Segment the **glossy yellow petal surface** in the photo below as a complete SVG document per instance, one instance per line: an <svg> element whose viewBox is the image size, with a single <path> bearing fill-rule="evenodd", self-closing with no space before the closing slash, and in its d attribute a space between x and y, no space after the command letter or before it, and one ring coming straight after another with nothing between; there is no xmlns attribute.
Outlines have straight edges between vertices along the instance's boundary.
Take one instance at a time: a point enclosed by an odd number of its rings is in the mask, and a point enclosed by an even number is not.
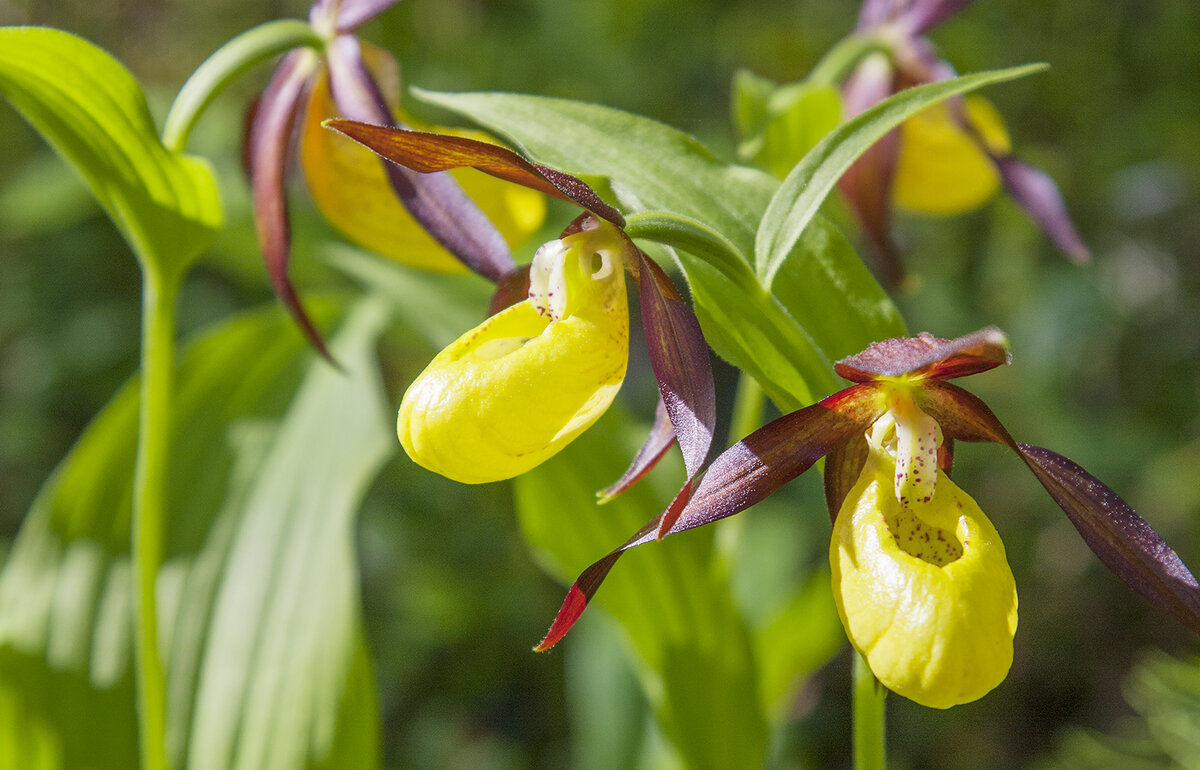
<svg viewBox="0 0 1200 770"><path fill-rule="evenodd" d="M1000 186L999 174L988 157L962 129L952 114L951 103L943 102L916 114L901 126L901 139L892 192L894 204L915 213L948 216L964 213L980 207L992 197ZM1007 152L1010 147L1009 137L1000 115L992 104L981 97L968 96L963 101L969 119L994 151Z"/></svg>
<svg viewBox="0 0 1200 770"><path fill-rule="evenodd" d="M1011 666L1017 617L1015 584L998 534L973 500L940 471L933 498L928 504L903 508L895 497L893 478L895 464L887 454L873 449L863 472L838 515L830 550L835 601L849 639L865 658L877 678L889 689L927 707L945 708L977 699L1002 682Z"/></svg>
<svg viewBox="0 0 1200 770"><path fill-rule="evenodd" d="M628 355L628 312L621 264L606 260L593 278L575 275L567 282L590 281L592 285L576 286L568 315L554 321L548 311L528 299L499 313L464 335L440 353L406 391L398 416L398 435L409 457L425 468L464 483L481 483L511 478L528 471L553 455L599 418L612 401L624 378ZM591 263L577 259L577 249L566 254L574 266Z"/></svg>
<svg viewBox="0 0 1200 770"><path fill-rule="evenodd" d="M339 116L329 89L327 72L323 68L312 84L300 135L300 159L312 198L324 217L356 244L407 265L442 272L457 272L467 269L423 230L395 197L378 156L343 135L321 126L323 120ZM543 223L546 202L541 194L467 168L450 172L512 247L523 242ZM439 131L487 141L480 132Z"/></svg>

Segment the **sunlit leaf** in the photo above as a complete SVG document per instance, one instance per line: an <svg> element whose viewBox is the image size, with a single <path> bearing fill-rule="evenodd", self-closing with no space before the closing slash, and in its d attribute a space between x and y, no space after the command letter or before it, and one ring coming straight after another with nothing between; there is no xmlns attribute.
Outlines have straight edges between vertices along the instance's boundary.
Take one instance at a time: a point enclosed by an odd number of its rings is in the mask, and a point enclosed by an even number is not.
<svg viewBox="0 0 1200 770"><path fill-rule="evenodd" d="M81 176L146 268L167 272L180 270L210 245L221 222L220 205L210 167L200 160L168 151L160 141L140 87L128 71L104 51L75 36L49 28L17 27L0 29L0 91Z"/></svg>
<svg viewBox="0 0 1200 770"><path fill-rule="evenodd" d="M162 641L168 677L168 746L176 767L374 767L378 760L375 693L362 635L352 526L359 499L391 447L390 422L375 372L373 343L385 317L377 305L363 305L347 319L332 345L347 370L340 373L317 360L280 312L258 313L229 322L191 346L181 364L173 434L179 438L172 456L165 561L157 583ZM0 576L0 712L0 744L17 766L134 768L138 759L132 681L132 624L128 526L137 415L137 382L128 384L95 420L36 500Z"/></svg>

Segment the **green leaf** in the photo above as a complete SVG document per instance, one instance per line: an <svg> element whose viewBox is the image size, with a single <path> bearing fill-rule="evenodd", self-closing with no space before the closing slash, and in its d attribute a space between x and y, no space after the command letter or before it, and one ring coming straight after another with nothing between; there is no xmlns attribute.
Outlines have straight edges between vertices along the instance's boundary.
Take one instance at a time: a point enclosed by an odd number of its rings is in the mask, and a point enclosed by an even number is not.
<svg viewBox="0 0 1200 770"><path fill-rule="evenodd" d="M1045 69L1045 65L1029 65L964 76L903 90L843 124L827 135L795 166L775 193L759 227L754 251L756 270L763 285L770 288L784 263L792 253L805 230L839 179L861 154L885 134L919 111L945 99L992 84L1020 78Z"/></svg>
<svg viewBox="0 0 1200 770"><path fill-rule="evenodd" d="M158 581L160 635L168 677L168 744L173 766L225 768L373 767L378 763L377 705L361 627L352 525L359 500L392 446L389 410L383 402L372 350L386 315L377 304L363 304L345 320L333 346L345 373L318 360L279 310L255 313L225 324L190 347L178 372L165 559ZM99 414L40 494L23 525L0 580L0 767L135 767L138 759L133 693L129 518L137 419L137 382L130 382Z"/></svg>
<svg viewBox="0 0 1200 770"><path fill-rule="evenodd" d="M83 179L147 270L178 274L211 243L222 219L216 185L208 165L197 159L168 151L159 140L142 91L130 73L104 51L79 38L54 29L27 27L0 28L0 90Z"/></svg>
<svg viewBox="0 0 1200 770"><path fill-rule="evenodd" d="M743 70L735 74L732 99L736 124L743 139L739 147L739 155L743 160L752 161L781 178L827 134L839 125L841 117L841 100L837 89L830 85L803 81L780 87L770 81Z"/></svg>
<svg viewBox="0 0 1200 770"><path fill-rule="evenodd" d="M619 621L634 650L643 684L665 734L692 768L760 767L766 752L767 722L759 699L750 633L734 604L728 583L711 565L712 532L701 531L629 552L613 572L594 601ZM672 497L659 471L608 504L597 506L594 493L620 474L643 435L612 408L606 416L555 458L516 480L516 501L522 532L542 566L567 584L587 565L627 538ZM677 464L669 480L675 483L683 476ZM547 624L553 616L553 607L547 607Z"/></svg>

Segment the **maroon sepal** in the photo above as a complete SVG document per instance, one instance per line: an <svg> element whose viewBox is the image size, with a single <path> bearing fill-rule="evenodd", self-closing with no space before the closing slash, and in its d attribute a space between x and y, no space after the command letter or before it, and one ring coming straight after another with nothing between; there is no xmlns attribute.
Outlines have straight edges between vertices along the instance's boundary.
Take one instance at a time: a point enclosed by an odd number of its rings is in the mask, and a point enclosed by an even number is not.
<svg viewBox="0 0 1200 770"><path fill-rule="evenodd" d="M722 453L711 463L690 495L688 483L667 508L647 523L625 543L586 569L574 584L548 635L535 649L546 650L563 637L582 612L580 604L589 601L621 554L630 548L673 534L714 522L747 509L808 469L819 459L867 428L883 413L885 407L876 384L866 383L853 386L827 397L820 402L772 421Z"/></svg>
<svg viewBox="0 0 1200 770"><path fill-rule="evenodd" d="M836 519L847 497L859 479L869 453L869 448L865 436L860 434L837 446L827 455L824 472L824 487L827 506L832 524L836 523Z"/></svg>
<svg viewBox="0 0 1200 770"><path fill-rule="evenodd" d="M428 234L474 272L496 282L515 269L515 262L502 234L449 174L424 174L381 160L393 190L406 209ZM327 48L331 91L336 105L344 117L367 123L393 125L395 121L385 98L363 60L359 42L351 36L340 36Z"/></svg>
<svg viewBox="0 0 1200 770"><path fill-rule="evenodd" d="M528 298L529 290L529 264L517 266L517 267L500 278L488 305L487 316L489 317Z"/></svg>
<svg viewBox="0 0 1200 770"><path fill-rule="evenodd" d="M426 173L468 167L578 205L623 229L624 220L620 213L606 203L585 183L569 174L536 164L501 146L467 138L393 128L346 120L329 120L325 125L346 135L392 162L421 173Z"/></svg>
<svg viewBox="0 0 1200 770"><path fill-rule="evenodd" d="M638 249L640 270L638 281L641 312L646 343L662 401L671 419L675 435L681 449L688 477L693 478L703 465L711 448L716 419L716 398L708 347L694 312L682 299L666 273L652 260Z"/></svg>
<svg viewBox="0 0 1200 770"><path fill-rule="evenodd" d="M1090 253L1071 220L1062 196L1055 183L1044 171L1008 155L999 156L993 154L992 159L1000 174L1005 189L1067 256L1077 264L1087 262L1090 258Z"/></svg>
<svg viewBox="0 0 1200 770"><path fill-rule="evenodd" d="M946 436L968 441L990 441L1007 446L1018 454L1070 519L1089 547L1110 570L1131 587L1172 615L1191 630L1200 634L1200 586L1176 554L1149 525L1118 495L1075 463L1049 450L1015 442L988 407L974 395L952 384L932 381L921 389L920 407L938 422Z"/></svg>
<svg viewBox="0 0 1200 770"><path fill-rule="evenodd" d="M924 332L916 337L896 338L873 343L860 353L838 361L835 365L835 371L844 378L853 382L866 382L882 377L912 376L944 380L982 372L1011 361L1006 334L994 327L988 327L979 331L951 340L941 339Z"/></svg>
<svg viewBox="0 0 1200 770"><path fill-rule="evenodd" d="M374 18L392 6L397 4L400 0L340 0L337 4L335 20L336 30L341 33L352 31L364 23Z"/></svg>
<svg viewBox="0 0 1200 770"><path fill-rule="evenodd" d="M1146 521L1112 490L1074 462L1049 450L1025 444L1017 444L1017 451L1042 484L1067 515L1089 547L1108 568L1129 586L1162 608L1195 633L1200 633L1200 585L1178 556Z"/></svg>
<svg viewBox="0 0 1200 770"><path fill-rule="evenodd" d="M248 151L253 198L253 213L260 246L268 274L276 293L313 347L332 364L332 358L319 333L307 315L288 277L290 240L285 189L285 179L296 116L308 79L316 65L316 58L309 51L295 51L285 56L275 71L268 86L260 98L251 120L246 144Z"/></svg>
<svg viewBox="0 0 1200 770"><path fill-rule="evenodd" d="M657 403L653 425L647 438L636 454L630 465L617 481L597 492L598 504L606 503L631 487L645 476L662 458L675 442L675 431L661 396Z"/></svg>

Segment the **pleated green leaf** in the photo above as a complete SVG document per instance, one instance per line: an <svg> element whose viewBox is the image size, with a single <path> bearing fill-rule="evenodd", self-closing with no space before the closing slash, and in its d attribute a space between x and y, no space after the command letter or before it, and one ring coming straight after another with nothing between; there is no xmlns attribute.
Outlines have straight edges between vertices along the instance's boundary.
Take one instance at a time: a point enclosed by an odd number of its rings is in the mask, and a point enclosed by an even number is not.
<svg viewBox="0 0 1200 770"><path fill-rule="evenodd" d="M174 420L165 560L158 581L160 635L168 681L168 751L176 768L369 768L378 765L377 703L362 632L352 523L361 497L391 449L390 423L374 361L374 342L387 315L377 304L364 304L349 314L332 344L344 373L318 360L279 310L250 314L223 325L191 346L181 362ZM137 382L130 382L97 417L39 495L0 574L0 768L130 768L138 762L133 692L129 520L137 420Z"/></svg>

